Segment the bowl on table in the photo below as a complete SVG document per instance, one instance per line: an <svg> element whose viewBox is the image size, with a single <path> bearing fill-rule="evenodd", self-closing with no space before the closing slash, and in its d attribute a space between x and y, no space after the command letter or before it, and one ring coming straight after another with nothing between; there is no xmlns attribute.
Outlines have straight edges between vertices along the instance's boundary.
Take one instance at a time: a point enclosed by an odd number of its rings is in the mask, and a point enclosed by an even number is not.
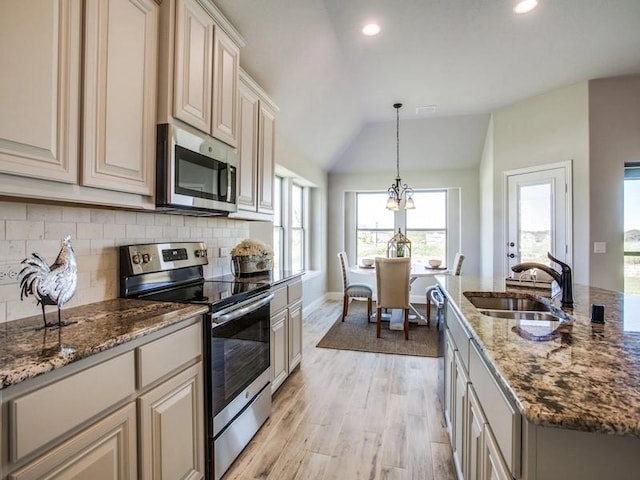
<svg viewBox="0 0 640 480"><path fill-rule="evenodd" d="M363 258L362 261L362 266L369 267L373 267L374 263L374 259L370 258Z"/></svg>
<svg viewBox="0 0 640 480"><path fill-rule="evenodd" d="M431 268L438 268L441 266L442 262L442 260L438 259L430 259L429 258L428 263Z"/></svg>

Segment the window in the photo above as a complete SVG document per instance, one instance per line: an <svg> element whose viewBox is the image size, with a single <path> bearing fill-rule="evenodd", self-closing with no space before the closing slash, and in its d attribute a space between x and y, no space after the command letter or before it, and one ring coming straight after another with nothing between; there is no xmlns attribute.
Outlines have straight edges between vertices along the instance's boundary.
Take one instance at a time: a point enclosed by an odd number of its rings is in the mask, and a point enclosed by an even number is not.
<svg viewBox="0 0 640 480"><path fill-rule="evenodd" d="M406 235L411 242L412 258L418 263L426 263L429 258L440 258L445 264L447 257L447 231L446 227L447 211L447 193L444 189L439 191L427 191L415 192L413 196L417 208L412 210L406 210Z"/></svg>
<svg viewBox="0 0 640 480"><path fill-rule="evenodd" d="M388 193L370 193L360 192L356 194L356 262L360 264L363 257L387 256L387 243L399 228L411 240L412 256L415 262L426 263L429 258L439 258L446 262L447 254L447 190L434 190L432 191L415 191L413 197L417 208L413 210L400 210L396 212L385 209Z"/></svg>
<svg viewBox="0 0 640 480"><path fill-rule="evenodd" d="M624 187L624 292L631 294L640 294L640 215L637 207L640 203L640 165L633 164L625 166Z"/></svg>
<svg viewBox="0 0 640 480"><path fill-rule="evenodd" d="M274 256L273 261L273 268L277 270L284 271L284 259L283 255L284 249L284 232L282 212L283 212L282 205L282 177L276 176L274 180L274 204L273 233Z"/></svg>
<svg viewBox="0 0 640 480"><path fill-rule="evenodd" d="M300 185L292 184L291 191L291 209L292 213L291 220L291 267L293 271L300 271L304 269L305 265L305 233L304 226L305 214L304 189Z"/></svg>
<svg viewBox="0 0 640 480"><path fill-rule="evenodd" d="M388 196L387 192L383 193L356 193L356 252L357 264L361 263L362 258L380 256L386 256L387 248L387 243L394 234L394 212L386 209L385 207Z"/></svg>
<svg viewBox="0 0 640 480"><path fill-rule="evenodd" d="M309 188L296 183L294 178L288 177L276 176L274 188L274 209L273 232L274 258L274 268L282 270L300 271L308 268L309 243L308 236Z"/></svg>

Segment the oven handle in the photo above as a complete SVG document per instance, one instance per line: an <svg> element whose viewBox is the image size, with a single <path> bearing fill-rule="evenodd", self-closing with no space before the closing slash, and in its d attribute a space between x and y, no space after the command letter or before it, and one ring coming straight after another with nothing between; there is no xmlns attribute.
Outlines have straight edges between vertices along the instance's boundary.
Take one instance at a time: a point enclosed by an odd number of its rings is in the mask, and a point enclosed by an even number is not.
<svg viewBox="0 0 640 480"><path fill-rule="evenodd" d="M217 326L236 319L255 311L268 304L269 304L274 297L274 293L269 293L269 294L256 301L254 301L248 305L234 310L228 313L225 313L228 309L211 314L212 326Z"/></svg>

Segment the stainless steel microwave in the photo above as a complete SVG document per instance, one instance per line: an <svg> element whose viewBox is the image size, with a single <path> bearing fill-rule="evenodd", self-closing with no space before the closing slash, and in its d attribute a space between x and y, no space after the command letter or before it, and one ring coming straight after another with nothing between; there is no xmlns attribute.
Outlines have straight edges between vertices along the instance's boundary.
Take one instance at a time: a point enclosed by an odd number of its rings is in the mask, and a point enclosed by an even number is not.
<svg viewBox="0 0 640 480"><path fill-rule="evenodd" d="M237 211L236 192L236 175L237 155L235 149L211 137L193 130L168 124L157 125L156 204L157 209L172 212L187 212L196 215L226 215Z"/></svg>

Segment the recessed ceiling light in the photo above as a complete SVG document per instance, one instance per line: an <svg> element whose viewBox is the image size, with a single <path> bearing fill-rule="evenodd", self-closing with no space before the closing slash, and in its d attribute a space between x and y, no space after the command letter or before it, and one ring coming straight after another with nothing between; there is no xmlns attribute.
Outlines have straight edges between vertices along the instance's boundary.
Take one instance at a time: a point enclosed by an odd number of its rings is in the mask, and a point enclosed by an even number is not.
<svg viewBox="0 0 640 480"><path fill-rule="evenodd" d="M381 30L380 26L375 23L371 23L366 25L362 28L362 33L367 36L374 36L378 34Z"/></svg>
<svg viewBox="0 0 640 480"><path fill-rule="evenodd" d="M514 6L513 11L517 14L522 14L527 13L536 8L538 4L538 0L521 0Z"/></svg>

